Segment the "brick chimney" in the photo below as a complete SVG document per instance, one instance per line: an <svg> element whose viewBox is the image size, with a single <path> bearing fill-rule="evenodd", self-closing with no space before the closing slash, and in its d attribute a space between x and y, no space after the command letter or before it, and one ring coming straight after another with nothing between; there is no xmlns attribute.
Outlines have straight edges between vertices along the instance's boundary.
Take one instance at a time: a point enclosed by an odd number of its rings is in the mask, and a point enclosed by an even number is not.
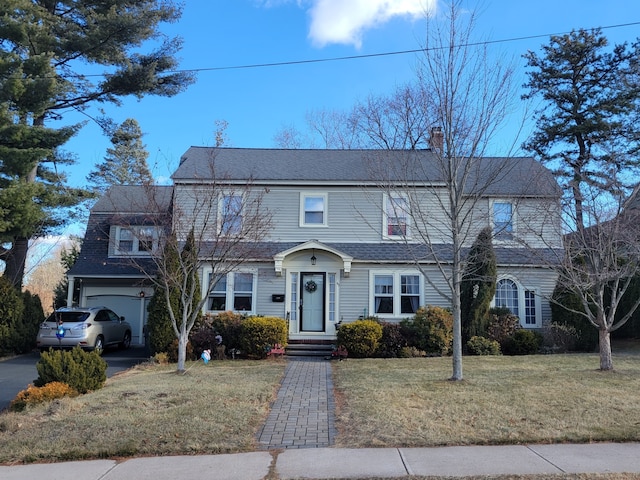
<svg viewBox="0 0 640 480"><path fill-rule="evenodd" d="M442 151L443 147L443 133L441 127L431 127L430 141L431 149L437 151Z"/></svg>

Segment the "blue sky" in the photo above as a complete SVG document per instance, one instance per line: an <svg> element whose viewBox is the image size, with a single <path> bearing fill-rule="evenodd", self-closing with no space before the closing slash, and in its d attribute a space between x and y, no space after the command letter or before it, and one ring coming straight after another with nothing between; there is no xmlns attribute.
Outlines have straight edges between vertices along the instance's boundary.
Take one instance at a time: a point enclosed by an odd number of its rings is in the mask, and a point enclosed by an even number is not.
<svg viewBox="0 0 640 480"><path fill-rule="evenodd" d="M181 22L163 27L163 33L182 36L181 68L199 70L196 83L174 98L147 97L141 100L126 99L121 107L101 106L118 124L130 117L138 121L145 135L143 140L149 153L149 164L158 178L167 177L175 168L181 155L192 145L212 145L216 119L228 122L229 147L274 148L274 135L285 127L293 125L303 130L305 115L310 111L322 109L346 109L370 94L385 94L415 77L416 54L390 55L360 59L255 68L220 68L374 54L418 49L424 33L424 6L428 0L186 0ZM521 55L548 42L548 34L563 33L579 28L607 27L640 21L640 3L636 0L485 0L466 2L468 8L479 8L479 22L475 31L478 37L499 40L544 35L539 38L498 43L491 47L514 57L522 65ZM78 164L68 171L71 185L84 185L86 176L97 163L101 162L110 143L90 120L77 136L65 146L67 150L78 157ZM640 36L640 25L604 29L604 34L613 42L633 41ZM85 118L69 114L65 119L68 124ZM88 109L88 115L99 115L98 107Z"/></svg>

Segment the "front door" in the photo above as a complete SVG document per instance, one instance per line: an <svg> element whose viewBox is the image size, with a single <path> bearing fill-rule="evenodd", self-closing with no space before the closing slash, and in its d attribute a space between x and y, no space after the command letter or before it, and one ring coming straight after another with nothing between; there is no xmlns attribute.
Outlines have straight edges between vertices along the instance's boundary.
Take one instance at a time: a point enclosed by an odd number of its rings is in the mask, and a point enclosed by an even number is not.
<svg viewBox="0 0 640 480"><path fill-rule="evenodd" d="M325 319L325 273L301 273L301 278L300 287L301 291L300 296L300 307L301 331L306 332L324 332Z"/></svg>

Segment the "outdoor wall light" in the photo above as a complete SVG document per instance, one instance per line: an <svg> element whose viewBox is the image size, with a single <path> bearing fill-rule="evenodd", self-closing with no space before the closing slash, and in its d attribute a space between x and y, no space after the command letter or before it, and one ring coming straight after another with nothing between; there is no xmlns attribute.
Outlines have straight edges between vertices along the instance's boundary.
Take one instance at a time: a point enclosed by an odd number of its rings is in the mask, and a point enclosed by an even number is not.
<svg viewBox="0 0 640 480"><path fill-rule="evenodd" d="M317 259L315 255L315 251L313 249L312 251L312 255L310 259L311 261L311 265L316 265Z"/></svg>

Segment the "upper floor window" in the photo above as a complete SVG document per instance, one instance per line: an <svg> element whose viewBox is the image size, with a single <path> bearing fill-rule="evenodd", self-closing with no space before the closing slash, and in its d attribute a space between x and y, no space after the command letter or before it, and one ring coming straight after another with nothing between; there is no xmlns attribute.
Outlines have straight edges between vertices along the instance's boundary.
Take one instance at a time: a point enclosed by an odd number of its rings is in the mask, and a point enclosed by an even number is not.
<svg viewBox="0 0 640 480"><path fill-rule="evenodd" d="M513 214L513 206L511 202L501 201L495 201L493 204L493 229L494 237L498 239L512 239L514 231Z"/></svg>
<svg viewBox="0 0 640 480"><path fill-rule="evenodd" d="M231 310L237 312L253 313L255 305L255 287L256 275L252 272L232 272L218 278L209 295L208 308L209 311L224 311ZM209 282L213 281L213 275L209 273Z"/></svg>
<svg viewBox="0 0 640 480"><path fill-rule="evenodd" d="M381 272L371 272L371 289L373 293L371 297L371 314L381 316L401 316L415 314L423 300L421 282L421 276L417 273Z"/></svg>
<svg viewBox="0 0 640 480"><path fill-rule="evenodd" d="M410 235L409 224L410 213L409 212L409 203L406 196L391 194L393 195L385 195L385 236L390 237L407 237Z"/></svg>
<svg viewBox="0 0 640 480"><path fill-rule="evenodd" d="M239 194L226 193L221 195L219 213L219 230L222 235L237 235L241 233L243 224L243 197Z"/></svg>
<svg viewBox="0 0 640 480"><path fill-rule="evenodd" d="M148 226L116 227L115 252L117 254L124 255L149 254L157 248L158 244L158 236L156 227Z"/></svg>
<svg viewBox="0 0 640 480"><path fill-rule="evenodd" d="M301 226L327 226L327 194L318 193L301 193L301 206L300 210L301 214L300 222Z"/></svg>

